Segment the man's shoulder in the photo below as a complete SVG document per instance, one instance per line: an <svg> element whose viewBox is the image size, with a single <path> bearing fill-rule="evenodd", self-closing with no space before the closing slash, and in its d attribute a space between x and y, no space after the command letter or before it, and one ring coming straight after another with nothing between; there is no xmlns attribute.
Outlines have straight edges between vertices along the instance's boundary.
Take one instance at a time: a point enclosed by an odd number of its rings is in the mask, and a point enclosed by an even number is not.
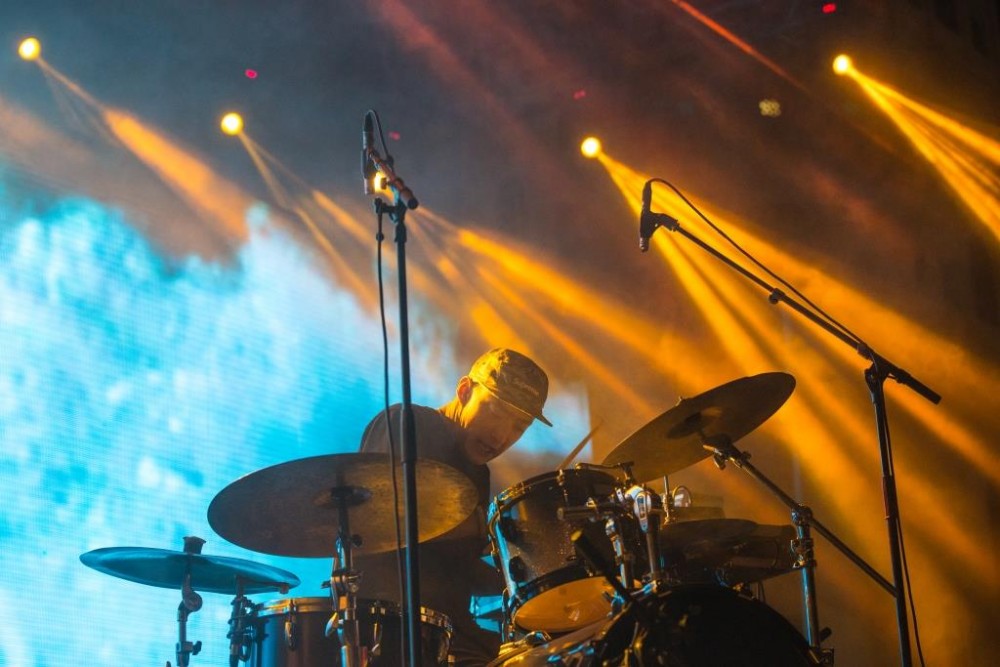
<svg viewBox="0 0 1000 667"><path fill-rule="evenodd" d="M411 407L422 455L427 455L426 445L431 451L443 447L450 449L461 435L461 428L437 409L415 404ZM399 439L399 420L402 407L399 403L389 407L388 414L384 409L370 421L363 434L359 450L363 452L384 452L388 450L389 434L391 430L392 438Z"/></svg>

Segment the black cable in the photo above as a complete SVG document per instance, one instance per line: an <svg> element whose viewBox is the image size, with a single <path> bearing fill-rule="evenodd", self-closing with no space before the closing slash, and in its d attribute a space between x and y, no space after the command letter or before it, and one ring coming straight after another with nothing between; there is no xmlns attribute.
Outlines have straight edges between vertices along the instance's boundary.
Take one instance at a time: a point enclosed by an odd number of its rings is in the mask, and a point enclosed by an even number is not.
<svg viewBox="0 0 1000 667"><path fill-rule="evenodd" d="M781 284L788 288L791 292L801 299L830 324L854 340L859 351L861 346L868 347L860 337L827 313L792 285L776 274L745 250L699 210L693 203L689 201L681 191L671 183L661 178L652 178L649 182L659 182L667 186L672 190L713 230L755 265Z"/></svg>
<svg viewBox="0 0 1000 667"><path fill-rule="evenodd" d="M905 548L903 542L903 531L901 518L897 517L897 528L899 533L900 551L903 571L911 613L915 646L916 646L920 664L924 666L925 662L920 639L915 606L913 598L912 587L910 583L909 571Z"/></svg>

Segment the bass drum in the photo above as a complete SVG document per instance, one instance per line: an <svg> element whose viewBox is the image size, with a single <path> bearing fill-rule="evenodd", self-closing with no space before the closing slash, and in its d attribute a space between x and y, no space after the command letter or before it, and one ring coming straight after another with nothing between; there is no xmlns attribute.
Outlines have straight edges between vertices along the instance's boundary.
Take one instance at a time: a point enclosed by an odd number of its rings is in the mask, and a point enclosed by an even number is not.
<svg viewBox="0 0 1000 667"><path fill-rule="evenodd" d="M761 602L741 596L730 589L714 586L689 585L675 587L654 596L647 596L643 602L654 619L650 627L643 627L631 609L626 609L608 622L588 627L533 648L515 647L492 663L490 667L571 665L575 667L611 664L659 665L674 667L814 667L821 664L802 636L781 615Z"/></svg>
<svg viewBox="0 0 1000 667"><path fill-rule="evenodd" d="M262 605L257 611L256 626L257 636L249 664L253 667L310 667L321 666L340 667L341 661L340 645L335 633L330 637L326 637L326 626L332 615L332 603L329 597L305 597L279 600ZM403 633L399 606L388 602L358 599L357 604L360 642L370 653L372 666L396 667L403 664L401 649ZM421 627L422 665L447 665L452 629L448 617L421 606Z"/></svg>

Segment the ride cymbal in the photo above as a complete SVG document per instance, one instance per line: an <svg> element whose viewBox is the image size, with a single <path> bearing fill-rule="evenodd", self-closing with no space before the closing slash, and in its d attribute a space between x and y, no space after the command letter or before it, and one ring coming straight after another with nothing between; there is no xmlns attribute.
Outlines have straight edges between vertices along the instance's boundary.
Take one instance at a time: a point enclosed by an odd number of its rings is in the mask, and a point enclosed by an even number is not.
<svg viewBox="0 0 1000 667"><path fill-rule="evenodd" d="M328 557L336 554L336 539L344 515L351 534L359 537L361 542L351 546L355 553L369 554L392 550L396 547L396 524L392 478L387 454L355 453L311 457L280 464L251 473L235 481L215 496L208 509L208 522L219 535L233 543L254 551L293 557ZM415 464L418 514L418 541L423 542L443 534L461 523L477 505L477 495L473 484L463 473L448 465L434 460L418 459ZM397 464L396 476L400 483L399 525L403 527L402 470Z"/></svg>
<svg viewBox="0 0 1000 667"><path fill-rule="evenodd" d="M626 438L606 456L601 465L612 466L630 462L633 477L640 482L650 481L676 472L712 455L701 446L723 436L734 442L756 429L784 404L794 389L795 381L791 375L781 372L770 372L735 380L690 398L682 398L677 405L660 415Z"/></svg>
<svg viewBox="0 0 1000 667"><path fill-rule="evenodd" d="M146 585L181 590L186 575L191 574L190 586L194 591L237 594L240 582L244 594L278 591L284 593L300 584L299 578L292 573L267 565L235 558L140 547L111 547L98 549L82 554L79 559L87 566L104 573L123 579Z"/></svg>

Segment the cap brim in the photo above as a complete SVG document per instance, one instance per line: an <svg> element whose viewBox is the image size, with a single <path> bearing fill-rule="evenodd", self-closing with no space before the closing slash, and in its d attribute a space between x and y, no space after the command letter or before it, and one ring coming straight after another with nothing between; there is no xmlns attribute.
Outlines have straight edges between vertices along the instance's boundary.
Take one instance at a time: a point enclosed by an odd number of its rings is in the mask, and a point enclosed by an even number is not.
<svg viewBox="0 0 1000 667"><path fill-rule="evenodd" d="M478 383L482 386L494 397L508 405L536 420L537 420L550 427L554 426L541 412L535 414L511 402L500 396L483 383Z"/></svg>

